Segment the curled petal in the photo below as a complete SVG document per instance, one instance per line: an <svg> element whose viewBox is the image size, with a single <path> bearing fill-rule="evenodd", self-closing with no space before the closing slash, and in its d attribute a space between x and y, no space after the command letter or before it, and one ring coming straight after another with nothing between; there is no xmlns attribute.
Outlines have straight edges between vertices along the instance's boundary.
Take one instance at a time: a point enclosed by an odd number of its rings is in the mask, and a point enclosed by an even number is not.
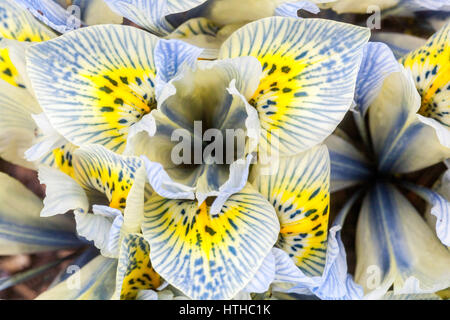
<svg viewBox="0 0 450 320"><path fill-rule="evenodd" d="M76 210L74 211L78 234L88 240L93 241L95 245L101 252L104 257L117 258L119 251L120 232L123 222L123 217L121 211L106 206L98 205L93 205L93 215L86 212L80 212Z"/></svg>
<svg viewBox="0 0 450 320"><path fill-rule="evenodd" d="M30 114L42 112L41 111L37 102L28 91L22 88L14 86L0 79L0 156L6 160L18 165L33 169L35 169L35 164L25 159L25 151L33 145L37 127Z"/></svg>
<svg viewBox="0 0 450 320"><path fill-rule="evenodd" d="M86 190L95 191L104 195L111 208L122 210L126 209L127 200L135 180L138 169L143 166L142 161L136 157L118 155L108 150L100 145L89 145L87 146L78 148L74 153L73 162L75 178L78 184Z"/></svg>
<svg viewBox="0 0 450 320"><path fill-rule="evenodd" d="M41 212L41 216L44 217L52 216L58 214L63 214L70 210L78 209L79 210L86 213L89 207L89 202L85 192L81 186L72 178L59 170L45 166L39 166L39 179L41 183L46 185L46 197L44 200L44 207Z"/></svg>

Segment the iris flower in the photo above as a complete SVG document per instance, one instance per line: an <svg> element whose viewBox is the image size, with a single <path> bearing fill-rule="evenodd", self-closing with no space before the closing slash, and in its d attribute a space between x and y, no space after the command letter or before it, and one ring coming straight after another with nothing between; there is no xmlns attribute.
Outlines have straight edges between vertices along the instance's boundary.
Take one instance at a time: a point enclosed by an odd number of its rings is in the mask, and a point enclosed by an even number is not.
<svg viewBox="0 0 450 320"><path fill-rule="evenodd" d="M356 244L357 261L355 279L364 289L367 298L381 297L393 284L394 294L434 293L450 286L450 254L445 246L449 246L449 203L446 195L432 190L411 179L414 172L424 169L444 161L450 155L449 142L448 97L449 75L448 68L450 23L431 37L424 46L412 52L397 62L392 53L384 44L370 43L364 48L364 56L358 78L355 98L356 106L353 116L361 140L339 130L325 141L330 150L331 164L331 190L335 191L354 186L355 194L353 204L359 195L364 194L357 225ZM431 229L403 193L414 193L432 205L431 214L436 217L435 228ZM337 220L344 221L352 203L348 203Z"/></svg>
<svg viewBox="0 0 450 320"><path fill-rule="evenodd" d="M270 259L275 242L296 267L303 268L305 274L320 274L324 265L328 211L328 160L325 147L302 154L323 141L335 128L351 105L363 46L368 38L368 29L319 19L267 18L247 25L233 34L222 46L218 61L198 61L200 49L184 42L161 40L144 31L128 26L93 26L74 31L52 40L31 46L27 52L27 69L38 100L54 132L79 148L69 157L72 173L67 174L44 167L40 170L41 181L48 186L43 215L61 213L74 208L79 233L95 242L104 254L119 258L115 297L136 298L141 290L157 290L164 280L192 299L232 298L246 288L266 259ZM186 172L197 177L195 186L187 184L159 154L164 154L157 139L166 135L164 128L175 125L190 130L193 119L216 128L243 129L252 147L244 150L245 160L270 148L274 137L280 142L275 148L280 157L280 166L292 171L301 167L307 173L291 181L279 176L278 189L264 189L264 178L251 184L247 181L248 165L234 175L233 165L210 167L205 163ZM144 187L142 181L146 176L150 185ZM143 170L143 162L148 175L135 173ZM219 115L229 118L217 121ZM200 176L195 170L208 173ZM145 210L141 217L141 204ZM61 184L67 192L61 192Z"/></svg>

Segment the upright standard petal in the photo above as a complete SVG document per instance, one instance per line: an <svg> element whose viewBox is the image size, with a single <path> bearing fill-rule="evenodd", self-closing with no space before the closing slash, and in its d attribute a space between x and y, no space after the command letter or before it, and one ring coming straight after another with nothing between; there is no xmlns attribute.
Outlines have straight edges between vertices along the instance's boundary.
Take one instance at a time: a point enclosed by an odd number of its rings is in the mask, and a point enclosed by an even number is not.
<svg viewBox="0 0 450 320"><path fill-rule="evenodd" d="M356 79L362 56L362 49L369 36L369 30L342 23L318 19L303 19L272 17L253 22L236 31L222 46L219 57L224 58L243 56L255 56L263 65L263 76L257 89L250 102L258 111L261 124L260 144L263 150L276 150L282 155L292 155L303 151L323 141L336 127L350 107L353 100Z"/></svg>
<svg viewBox="0 0 450 320"><path fill-rule="evenodd" d="M402 173L418 170L440 162L450 156L450 149L441 144L434 129L421 121L416 113L420 107L420 97L416 90L413 80L409 72L403 68L398 72L394 72L387 77L379 94L369 108L368 112L370 132L375 153L378 158L378 169L383 172Z"/></svg>
<svg viewBox="0 0 450 320"><path fill-rule="evenodd" d="M307 275L321 275L325 264L327 233L329 208L330 162L326 146L318 146L302 154L290 157L281 157L277 163L271 163L277 169L271 172L260 165L253 169L251 182L268 201L272 204L276 211L279 219L281 228L276 246L287 252L296 265Z"/></svg>
<svg viewBox="0 0 450 320"><path fill-rule="evenodd" d="M97 143L119 153L125 149L129 128L155 107L154 88L155 70L153 58L153 50L157 40L155 36L136 28L126 26L102 25L76 30L50 41L33 46L27 53L27 63L29 74L39 102L54 128L68 140L78 146Z"/></svg>
<svg viewBox="0 0 450 320"><path fill-rule="evenodd" d="M43 206L41 200L19 182L4 173L0 173L0 255L10 255L22 253L32 253L80 246L83 244L76 235L73 222L67 217L60 217L44 218L40 217L40 212Z"/></svg>
<svg viewBox="0 0 450 320"><path fill-rule="evenodd" d="M359 184L363 183L373 175L371 168L372 166L367 157L348 141L348 138L336 133L326 139L325 142L328 148L330 154L331 168L331 192L333 192Z"/></svg>
<svg viewBox="0 0 450 320"><path fill-rule="evenodd" d="M358 109L362 116L366 116L365 115L369 106L378 95L381 89L384 80L390 73L399 71L399 66L391 50L384 43L376 43L370 42L363 48L363 57L356 84L355 96L355 100Z"/></svg>
<svg viewBox="0 0 450 320"><path fill-rule="evenodd" d="M357 225L356 250L357 256L356 281L363 286L368 297L376 297L384 294L393 284L395 293L431 293L450 287L450 253L434 234L407 199L403 197L397 189L391 185L380 183L372 188L364 200Z"/></svg>
<svg viewBox="0 0 450 320"><path fill-rule="evenodd" d="M10 0L2 0L0 4L0 37L22 41L45 41L55 37L57 35L38 22L31 13L17 4L16 1Z"/></svg>
<svg viewBox="0 0 450 320"><path fill-rule="evenodd" d="M197 202L165 199L157 195L151 197L147 200L145 208L145 218L142 230L144 237L150 244L150 253L152 264L156 271L171 284L193 299L227 299L231 298L244 288L253 277L276 241L279 231L279 225L277 217L271 204L248 184L244 189L228 198L219 214L211 214L207 203L203 202L199 207Z"/></svg>

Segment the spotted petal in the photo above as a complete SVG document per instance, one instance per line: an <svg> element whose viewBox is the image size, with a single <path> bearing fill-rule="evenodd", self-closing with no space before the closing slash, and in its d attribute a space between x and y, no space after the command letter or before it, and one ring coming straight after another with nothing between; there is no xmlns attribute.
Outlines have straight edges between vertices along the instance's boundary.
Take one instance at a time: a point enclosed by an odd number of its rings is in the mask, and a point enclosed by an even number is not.
<svg viewBox="0 0 450 320"><path fill-rule="evenodd" d="M125 300L136 299L139 291L146 290L157 289L162 283L162 279L155 271L150 260L150 247L146 240L139 234L129 234L124 237L121 245L116 282L116 289L115 296Z"/></svg>
<svg viewBox="0 0 450 320"><path fill-rule="evenodd" d="M4 173L0 173L0 255L10 255L22 253L31 253L76 247L83 244L76 235L73 222L67 217L62 216L58 217L46 218L40 217L40 212L43 206L41 200L23 185L14 179Z"/></svg>
<svg viewBox="0 0 450 320"><path fill-rule="evenodd" d="M35 45L27 52L27 63L29 74L39 102L46 113L53 127L72 143L79 146L86 144L97 143L119 153L124 150L130 126L136 123L155 106L154 93L154 84L155 70L152 52L157 41L156 37L144 31L129 26L103 25L84 28L66 34L54 40Z"/></svg>
<svg viewBox="0 0 450 320"><path fill-rule="evenodd" d="M309 151L299 155L290 157L281 157L278 164L271 164L276 166L276 170L268 171L261 165L257 166L252 173L252 183L262 195L266 197L276 210L280 222L281 228L277 246L285 251L302 271L308 275L321 275L325 262L326 245L329 207L329 193L330 163L326 146L318 146Z"/></svg>
<svg viewBox="0 0 450 320"><path fill-rule="evenodd" d="M146 163L149 182L159 195L175 199L191 199L194 191L200 203L208 196L218 196L211 210L217 213L228 196L238 191L245 185L250 164L251 152L255 150L258 138L259 120L255 109L246 102L256 89L261 72L261 66L257 59L250 57L212 61L199 61L195 63L191 56L185 54L186 50L193 49L198 53L197 48L179 41L166 40L159 43L177 48L169 55L158 51L157 68L162 74L157 81L158 110L152 112L157 128L155 135L151 137L141 137L139 146L135 148L135 152L142 151L148 159ZM164 66L173 64L171 57L180 62L187 59L185 64L178 64L169 70ZM213 142L204 148L200 142L201 138ZM230 139L237 139L240 145L231 147Z"/></svg>
<svg viewBox="0 0 450 320"><path fill-rule="evenodd" d="M450 114L449 109L450 89L450 67L449 63L450 55L450 21L442 29L431 37L425 45L405 56L401 61L404 66L412 71L413 78L416 86L421 96L421 106L418 112L424 116L435 120L443 127L441 130L450 131ZM450 148L450 134L447 132L446 139L439 137L442 144Z"/></svg>
<svg viewBox="0 0 450 320"><path fill-rule="evenodd" d="M352 103L356 78L362 55L362 49L369 36L368 29L326 20L314 19L301 19L274 17L260 20L249 24L235 32L222 46L219 57L224 58L243 56L255 56L263 65L263 76L258 88L250 101L258 111L262 127L260 141L263 150L278 149L281 155L292 155L306 150L324 140L337 126Z"/></svg>
<svg viewBox="0 0 450 320"><path fill-rule="evenodd" d="M151 196L146 203L143 230L143 235L150 244L151 249L150 253L152 264L156 271L171 284L193 299L228 299L234 296L248 284L275 242L279 231L279 223L273 208L268 202L248 184L244 189L229 197L219 214L211 214L208 206L205 202L199 207L196 201L185 201L165 199L159 196Z"/></svg>
<svg viewBox="0 0 450 320"><path fill-rule="evenodd" d="M57 35L51 31L36 20L31 13L17 4L16 1L10 0L3 0L0 4L0 37L22 41L44 41L55 37Z"/></svg>
<svg viewBox="0 0 450 320"><path fill-rule="evenodd" d="M448 267L450 260L450 253L440 242L407 199L403 197L397 189L391 185L383 184L377 184L370 190L363 203L358 221L356 243L357 262L355 278L357 282L363 286L366 294L376 297L383 294L393 285L395 293L432 293L450 286L450 271Z"/></svg>
<svg viewBox="0 0 450 320"><path fill-rule="evenodd" d="M417 92L410 74L402 67L400 72L391 73L386 79L380 92L369 108L368 114L370 131L375 152L378 158L378 169L382 171L399 173L415 171L437 163L450 156L450 149L441 144L434 128L423 122L416 113L420 107L420 97Z"/></svg>
<svg viewBox="0 0 450 320"><path fill-rule="evenodd" d="M136 171L140 168L142 164L139 158L118 155L99 145L90 145L77 149L74 153L73 163L75 174L75 180L86 190L95 190L106 197L110 207L121 210L126 209L127 199L129 195L136 177L135 178Z"/></svg>

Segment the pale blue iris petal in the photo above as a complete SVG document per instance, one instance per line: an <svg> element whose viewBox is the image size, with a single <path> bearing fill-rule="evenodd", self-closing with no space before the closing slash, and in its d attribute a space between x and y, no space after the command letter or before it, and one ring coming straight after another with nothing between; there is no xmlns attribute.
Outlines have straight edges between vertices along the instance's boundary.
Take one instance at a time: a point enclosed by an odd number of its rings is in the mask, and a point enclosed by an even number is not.
<svg viewBox="0 0 450 320"><path fill-rule="evenodd" d="M194 68L198 58L203 49L197 47L180 40L170 40L160 39L157 43L154 50L154 56L157 73L157 77L164 82L168 82L177 75L184 65Z"/></svg>
<svg viewBox="0 0 450 320"><path fill-rule="evenodd" d="M167 0L163 1L159 0L149 0L145 1L139 0L105 0L112 10L117 13L132 21L141 27L145 28L151 32L160 35L166 35L172 31L173 31L173 26L165 19L168 15L187 11L200 5L207 0Z"/></svg>
<svg viewBox="0 0 450 320"><path fill-rule="evenodd" d="M113 294L115 287L115 277L117 266L117 259L106 258L100 255L80 269L74 269L70 277L37 297L38 300L74 300L78 299L85 300L110 300Z"/></svg>
<svg viewBox="0 0 450 320"><path fill-rule="evenodd" d="M351 275L347 273L347 266L345 249L341 239L341 229L345 221L346 217L354 203L360 197L360 192L357 192L348 200L335 219L329 234L328 240L327 259L325 269L322 278L322 285L314 291L315 294L323 299L361 299L363 296L363 292L362 287L355 283Z"/></svg>
<svg viewBox="0 0 450 320"><path fill-rule="evenodd" d="M233 194L240 191L244 187L247 182L248 177L249 173L249 169L252 159L252 155L248 154L245 160L241 159L237 160L230 165L229 173L229 177L219 188L217 193L217 197L214 201L211 207L210 212L213 214L220 212L221 208L229 197Z"/></svg>
<svg viewBox="0 0 450 320"><path fill-rule="evenodd" d="M100 254L99 250L94 246L90 246L80 255L73 261L72 260L71 265L80 268L84 267L86 265ZM69 277L70 277L71 273L66 269L66 272L62 273L55 279L53 281L51 286L53 286L65 280Z"/></svg>
<svg viewBox="0 0 450 320"><path fill-rule="evenodd" d="M247 285L244 289L245 292L256 293L261 293L265 292L269 289L270 285L274 279L275 275L275 257L271 251L264 260L261 266L258 270L254 277Z"/></svg>
<svg viewBox="0 0 450 320"><path fill-rule="evenodd" d="M203 50L203 49L197 47L180 40L168 40L160 39L155 46L154 55L156 70L157 71L155 88L157 101L161 104L174 91L169 89L170 93L163 95L164 87L172 80L176 80L179 73L182 72L183 68L190 67L191 69L195 68L197 60Z"/></svg>
<svg viewBox="0 0 450 320"><path fill-rule="evenodd" d="M73 12L73 13L69 10L67 10L54 1L50 0L16 0L16 2L26 8L38 19L53 29L61 33L65 33L72 30L79 28L81 25L81 8L79 7L79 12Z"/></svg>
<svg viewBox="0 0 450 320"><path fill-rule="evenodd" d="M377 156L378 171L396 173L404 173L419 170L443 161L450 156L450 149L445 147L439 139L439 131L428 124L424 123L417 114L421 104L421 99L409 71L400 66L400 72L393 72L386 77L380 92L371 104L368 110L368 119L373 148ZM445 144L445 136L441 135L443 139Z"/></svg>
<svg viewBox="0 0 450 320"><path fill-rule="evenodd" d="M365 45L363 52L363 57L357 79L355 93L355 101L362 116L365 116L368 108L372 102L379 93L384 80L390 73L399 71L399 65L389 47L382 43L370 42Z"/></svg>
<svg viewBox="0 0 450 320"><path fill-rule="evenodd" d="M450 246L450 202L446 199L440 194L436 192L426 188L416 185L408 183L404 185L413 191L421 197L432 205L431 214L437 218L436 223L436 233L439 238L444 245Z"/></svg>
<svg viewBox="0 0 450 320"><path fill-rule="evenodd" d="M399 4L399 6L412 11L424 11L433 10L446 11L450 11L450 5L449 1L445 0L402 0Z"/></svg>
<svg viewBox="0 0 450 320"><path fill-rule="evenodd" d="M450 253L442 244L408 200L393 186L385 183L377 183L369 192L364 200L361 210L357 227L356 249L357 262L355 279L365 288L367 298L382 297L393 284L395 294L420 293L429 293L444 289L450 285L450 271L447 267L450 263Z"/></svg>
<svg viewBox="0 0 450 320"><path fill-rule="evenodd" d="M83 237L94 242L95 246L101 250L102 255L109 257L118 257L120 232L123 222L123 215L119 210L105 206L99 205L93 205L93 214L87 213L82 213L75 211L75 217L77 224L77 232Z"/></svg>
<svg viewBox="0 0 450 320"><path fill-rule="evenodd" d="M46 218L40 217L40 212L43 206L42 202L39 198L17 181L6 174L0 173L0 255L9 255L23 253L30 253L82 246L84 242L77 237L73 223L68 217L62 216Z"/></svg>
<svg viewBox="0 0 450 320"><path fill-rule="evenodd" d="M299 2L284 3L279 6L275 9L275 15L279 16L292 17L298 17L297 13L299 9L300 10L304 10L314 14L316 14L320 12L320 10L317 6L317 5L312 2L308 1L297 1Z"/></svg>
<svg viewBox="0 0 450 320"><path fill-rule="evenodd" d="M80 146L87 144L100 144L117 153L122 153L125 148L129 127L138 122L145 112L144 103L150 109L154 102L154 70L153 49L158 40L156 36L134 27L117 25L98 25L79 29L52 40L35 44L27 50L27 69L38 100L54 129L75 145ZM110 112L120 113L120 120L108 121L109 116L105 116L104 107ZM120 99L110 99L116 94L120 95ZM129 70L135 70L132 76ZM103 90L111 94L105 95Z"/></svg>
<svg viewBox="0 0 450 320"><path fill-rule="evenodd" d="M341 226L335 226L330 229L328 241L327 261L322 279L321 285L312 292L322 299L342 299L346 300L353 299L361 299L363 295L362 287L357 284L353 281L352 276L347 273L347 266L345 249L340 235Z"/></svg>
<svg viewBox="0 0 450 320"><path fill-rule="evenodd" d="M328 138L325 141L329 151L331 163L331 192L337 191L351 186L365 182L371 175L370 165L366 157L349 142L337 135L333 135Z"/></svg>

